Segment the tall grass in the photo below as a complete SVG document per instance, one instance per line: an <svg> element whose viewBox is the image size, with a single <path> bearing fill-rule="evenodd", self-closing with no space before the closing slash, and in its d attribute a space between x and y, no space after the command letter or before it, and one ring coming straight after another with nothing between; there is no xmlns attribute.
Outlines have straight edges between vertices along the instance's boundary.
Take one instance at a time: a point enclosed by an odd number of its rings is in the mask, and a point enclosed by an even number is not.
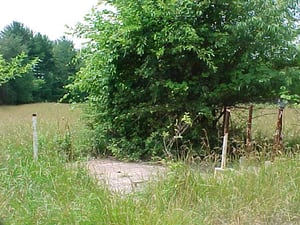
<svg viewBox="0 0 300 225"><path fill-rule="evenodd" d="M107 187L99 185L94 179L88 176L85 168L73 166L66 162L64 155L57 151L63 145L58 141L60 134L65 132L65 121L68 121L67 130L71 132L72 146L75 141L81 146L85 146L83 140L85 132L84 127L80 119L81 111L77 109L71 109L69 105L51 104L37 104L32 105L13 107L0 107L1 122L0 181L0 216L5 224L92 224L107 224L149 225L160 224L164 225L215 224L300 224L300 163L299 158L294 157L276 161L270 166L266 168L258 163L254 165L256 169L248 170L242 170L237 167L235 172L227 172L217 178L210 172L204 173L197 167L188 166L183 163L170 163L167 175L156 181L151 182L141 191L125 195L110 192ZM40 140L39 158L37 162L33 162L31 139L31 115L34 111L38 113L38 128Z"/></svg>
<svg viewBox="0 0 300 225"><path fill-rule="evenodd" d="M81 141L77 140L83 138L81 133L83 124L80 121L80 111L77 109L71 109L69 105L53 104L35 104L33 105L25 105L16 107L8 106L0 108L1 122L0 183L0 215L7 224L78 224L91 221L91 224L97 224L97 216L88 216L95 211L93 204L104 199L109 195L105 188L100 189L97 185L95 181L88 177L86 172L83 168L71 169L65 163L65 156L58 151L62 146L58 139L63 138L67 123L72 132L72 146ZM32 154L31 115L33 112L38 114L39 154L38 162L34 162ZM102 216L100 212L95 215Z"/></svg>
<svg viewBox="0 0 300 225"><path fill-rule="evenodd" d="M172 171L168 178L162 181L156 187L157 191L148 192L148 204L156 206L157 213L164 211L170 213L170 217L175 214L176 219L166 224L272 224L300 224L300 204L299 200L300 195L298 191L300 183L300 173L297 169L300 164L299 160L289 160L285 161L277 161L269 168L260 167L261 169L256 172L250 171L239 171L227 172L221 177L215 177L211 175L205 176L201 175L198 170L191 170L190 168L183 166Z"/></svg>

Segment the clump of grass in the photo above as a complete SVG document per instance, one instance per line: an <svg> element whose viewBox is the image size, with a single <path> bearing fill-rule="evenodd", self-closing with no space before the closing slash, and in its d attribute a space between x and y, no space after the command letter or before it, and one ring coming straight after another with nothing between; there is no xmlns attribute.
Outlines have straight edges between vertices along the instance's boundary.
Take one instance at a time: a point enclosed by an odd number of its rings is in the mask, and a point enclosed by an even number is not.
<svg viewBox="0 0 300 225"><path fill-rule="evenodd" d="M300 212L300 195L298 191L300 184L300 174L298 169L300 165L298 160L289 159L285 161L277 161L268 168L261 166L257 173L249 170L229 172L220 177L215 177L211 174L201 174L199 170L194 170L184 165L181 166L172 171L166 179L151 187L143 198L145 200L139 208L143 210L148 206L152 206L151 213L163 215L162 224L282 224L286 223L293 224L297 224L300 220L299 214ZM141 212L146 215L149 211Z"/></svg>
<svg viewBox="0 0 300 225"><path fill-rule="evenodd" d="M96 186L96 183L86 175L87 173L81 170L70 170L58 162L47 162L47 160L41 160L35 164L31 158L24 159L15 161L14 165L4 167L1 171L1 177L0 179L2 188L1 193L1 204L6 207L1 207L1 214L6 224L77 224L81 222L95 221L93 217L89 213L96 213L92 204L102 199L106 199L109 195L107 191ZM101 211L95 214L101 216ZM104 207L98 204L98 208Z"/></svg>
<svg viewBox="0 0 300 225"><path fill-rule="evenodd" d="M108 198L109 194L105 187L100 188L93 179L88 176L84 168L71 169L64 163L65 159L57 152L57 148L62 146L56 146L55 137L58 133L57 122L63 117L67 118L70 123L70 129L80 125L79 119L80 115L79 110L70 110L70 105L54 104L36 104L30 105L1 107L0 110L1 117L0 146L2 150L0 154L0 215L3 219L5 224L78 224L85 221L95 225L102 214L97 211L106 206L96 203ZM32 139L31 116L32 112L38 112L39 154L38 162L33 162L32 149ZM79 136L83 129L76 131L76 128L74 134L74 145L80 142L81 137ZM98 204L97 209L93 206ZM89 216L94 213L94 216Z"/></svg>

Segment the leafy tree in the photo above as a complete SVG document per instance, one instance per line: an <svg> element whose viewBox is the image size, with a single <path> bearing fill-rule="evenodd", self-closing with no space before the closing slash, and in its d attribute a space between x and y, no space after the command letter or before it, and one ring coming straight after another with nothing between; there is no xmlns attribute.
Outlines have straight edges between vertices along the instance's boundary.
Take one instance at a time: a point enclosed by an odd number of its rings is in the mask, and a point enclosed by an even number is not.
<svg viewBox="0 0 300 225"><path fill-rule="evenodd" d="M39 57L39 63L35 70L34 77L38 80L43 81L38 83L42 86L39 86L38 88L34 93L35 100L38 101L44 100L49 101L53 101L53 94L52 90L53 82L54 62L52 48L53 50L53 44L46 35L38 33L32 37L29 43L29 52L28 54L32 57Z"/></svg>
<svg viewBox="0 0 300 225"><path fill-rule="evenodd" d="M27 54L28 54L29 48L29 43L30 41L33 37L33 33L30 29L26 27L21 23L15 21L9 25L5 27L3 31L1 31L0 36L0 52L6 60L8 60L14 57L15 57L23 52Z"/></svg>
<svg viewBox="0 0 300 225"><path fill-rule="evenodd" d="M22 24L18 22L14 22L10 25L5 27L3 31L0 34L0 54L2 54L4 59L9 62L15 57L23 53L27 54L29 56L23 59L23 64L30 63L31 59L36 61L36 57L32 57L28 54L29 52L29 43L33 36L33 32ZM34 78L32 69L26 73L24 73L20 76L16 77L0 87L0 102L5 104L26 103L33 101L32 91L33 89L32 82Z"/></svg>
<svg viewBox="0 0 300 225"><path fill-rule="evenodd" d="M300 64L299 43L298 45L298 53L297 58L294 64L292 64L288 67L287 67L280 71L281 75L286 78L285 79L285 85L281 87L280 98L291 103L300 103L300 85L299 87L300 79Z"/></svg>
<svg viewBox="0 0 300 225"><path fill-rule="evenodd" d="M215 129L220 110L223 106L232 106L239 103L265 101L278 97L281 87L285 85L285 75L280 72L287 65L292 64L298 54L293 41L297 35L296 23L297 5L294 1L255 0L251 1L235 0L207 0L203 1L183 0L168 0L164 1L150 0L108 0L115 10L94 11L87 19L88 25L80 25L77 32L92 40L85 51L85 65L79 73L73 87L88 93L89 101L92 107L91 126L95 131L95 143L102 152L107 151L121 157L128 155L142 157L162 153L162 133L166 137L176 132L171 125L181 120L187 111L193 120L192 128L187 135L195 147L201 145L199 136L203 129Z"/></svg>
<svg viewBox="0 0 300 225"><path fill-rule="evenodd" d="M55 67L54 75L55 73L55 75L53 83L53 98L55 99L59 99L63 97L66 93L66 91L65 86L70 83L69 79L79 70L79 61L76 60L77 54L77 52L72 41L68 40L64 37L54 42L53 47L53 55Z"/></svg>
<svg viewBox="0 0 300 225"><path fill-rule="evenodd" d="M27 73L33 69L37 62L37 59L25 65L24 66L24 61L27 57L24 52L18 56L12 59L10 62L6 62L2 56L0 54L0 86L6 83L10 80L15 78L18 77L22 76L22 74Z"/></svg>
<svg viewBox="0 0 300 225"><path fill-rule="evenodd" d="M15 79L11 80L0 88L0 103L11 104L44 101L58 101L65 93L63 87L69 82L68 77L75 73L78 69L77 65L73 61L74 56L77 54L72 42L64 39L53 42L46 36L39 33L35 33L21 23L17 22L16 21L4 28L0 35L0 53L5 61L9 62L15 57L24 52L28 57L22 59L29 63L32 59L36 62L34 69L20 76ZM38 57L39 61L35 61Z"/></svg>

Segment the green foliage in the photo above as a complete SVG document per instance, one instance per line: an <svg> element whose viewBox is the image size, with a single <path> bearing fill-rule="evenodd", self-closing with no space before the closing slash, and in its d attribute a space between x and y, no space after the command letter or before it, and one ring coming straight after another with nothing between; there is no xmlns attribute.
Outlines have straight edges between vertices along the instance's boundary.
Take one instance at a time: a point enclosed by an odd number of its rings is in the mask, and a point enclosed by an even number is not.
<svg viewBox="0 0 300 225"><path fill-rule="evenodd" d="M0 36L0 54L2 54L4 59L8 61L24 52L28 57L25 62L32 60L35 58L28 54L29 50L28 42L32 39L34 33L22 24L17 22L13 22L10 26L5 27L3 31L1 31ZM26 73L24 73L22 77L18 77L15 79L8 82L0 88L1 92L0 98L1 104L11 104L33 102L32 89L33 74L33 70ZM39 61L35 64L35 69L37 66ZM17 98L21 97L21 99Z"/></svg>
<svg viewBox="0 0 300 225"><path fill-rule="evenodd" d="M195 122L185 137L196 146L200 146L200 134L203 129L209 131L215 129L220 110L223 106L230 106L240 103L265 101L279 97L280 87L286 86L285 79L280 72L285 66L293 64L297 56L297 52L293 42L297 34L293 5L286 1L259 0L251 1L204 1L178 0L158 1L153 0L139 1L111 0L107 2L113 6L114 10L93 11L87 18L87 25L78 26L78 33L92 40L84 53L85 66L80 71L73 85L74 89L87 93L92 108L91 123L98 143L102 143L100 151L109 152L120 157L131 155L139 157L150 157L154 154L163 154L162 138L164 132L168 132L172 125L183 116L186 111ZM155 146L155 150L146 147Z"/></svg>
<svg viewBox="0 0 300 225"><path fill-rule="evenodd" d="M26 73L32 71L34 67L37 63L37 59L33 60L30 62L26 64L24 64L24 60L25 62L27 57L24 52L22 52L22 53L14 58L12 58L10 62L6 62L4 58L0 54L0 86L6 83L10 80L14 79L21 76Z"/></svg>
<svg viewBox="0 0 300 225"><path fill-rule="evenodd" d="M52 91L53 89L52 99L54 100L62 98L66 93L67 92L65 88L66 85L70 83L70 80L73 75L79 70L80 62L80 61L77 57L77 52L74 47L74 44L70 41L63 37L63 38L60 39L54 42L53 49L52 48L53 53L53 57L55 66L55 70L54 72L55 76L53 82Z"/></svg>
<svg viewBox="0 0 300 225"><path fill-rule="evenodd" d="M63 38L60 40L52 41L46 36L39 33L34 34L30 29L26 27L21 23L17 22L15 22L5 27L0 34L0 53L5 61L10 62L13 64L19 63L19 66L28 64L28 68L35 62L34 70L22 71L22 77L18 76L13 80L9 80L5 79L6 84L0 88L0 102L3 104L14 104L34 102L45 101L58 101L65 93L64 86L70 82L68 78L77 72L79 59L76 63L73 59L77 53L72 42ZM28 56L18 60L14 58L21 54L25 54ZM0 62L2 65L4 62L1 57Z"/></svg>

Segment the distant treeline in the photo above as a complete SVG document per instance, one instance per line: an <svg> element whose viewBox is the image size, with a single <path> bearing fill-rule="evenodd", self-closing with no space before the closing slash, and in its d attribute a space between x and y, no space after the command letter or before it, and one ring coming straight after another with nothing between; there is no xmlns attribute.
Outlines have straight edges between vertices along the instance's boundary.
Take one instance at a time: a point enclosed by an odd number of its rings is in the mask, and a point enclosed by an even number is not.
<svg viewBox="0 0 300 225"><path fill-rule="evenodd" d="M57 101L63 97L66 92L64 86L69 83L71 78L80 68L80 62L77 57L77 52L72 41L68 40L64 37L58 40L52 41L45 35L33 32L23 24L19 22L13 22L4 28L0 33L0 53L6 61L10 61L13 58L22 53L25 53L28 57L28 61L38 58L38 62L33 71L29 72L9 81L0 87L0 104L20 104L44 101Z"/></svg>

